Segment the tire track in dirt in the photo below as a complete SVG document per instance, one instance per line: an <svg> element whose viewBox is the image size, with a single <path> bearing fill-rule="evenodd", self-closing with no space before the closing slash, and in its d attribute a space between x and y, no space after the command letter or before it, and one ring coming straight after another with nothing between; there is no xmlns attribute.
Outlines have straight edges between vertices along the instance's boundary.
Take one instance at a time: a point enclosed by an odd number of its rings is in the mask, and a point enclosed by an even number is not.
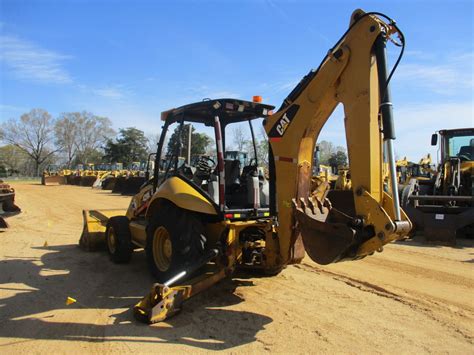
<svg viewBox="0 0 474 355"><path fill-rule="evenodd" d="M303 262L303 263L294 265L295 268L309 272L314 272L318 274L324 274L329 276L333 279L342 282L351 287L358 289L363 292L367 292L377 296L387 298L400 303L416 311L421 313L440 324L444 327L460 335L471 344L474 344L474 337L470 335L466 332L452 324L441 319L432 312L431 307L436 306L439 310L446 311L445 305L441 305L436 302L431 302L425 299L411 298L393 292L388 290L383 287L339 273L334 272L317 267ZM456 313L457 316L463 316L463 314Z"/></svg>

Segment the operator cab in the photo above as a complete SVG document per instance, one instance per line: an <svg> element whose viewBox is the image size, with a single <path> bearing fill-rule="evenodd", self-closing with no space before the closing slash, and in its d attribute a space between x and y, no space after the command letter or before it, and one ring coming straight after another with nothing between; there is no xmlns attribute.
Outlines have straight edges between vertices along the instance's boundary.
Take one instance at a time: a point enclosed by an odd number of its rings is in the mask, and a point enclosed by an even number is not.
<svg viewBox="0 0 474 355"><path fill-rule="evenodd" d="M442 163L452 158L460 159L461 162L470 162L474 161L474 128L460 128L462 129L443 130L439 131L439 135L441 138L441 151ZM438 136L435 132L432 137L432 145L436 145L438 140Z"/></svg>
<svg viewBox="0 0 474 355"><path fill-rule="evenodd" d="M242 219L269 216L269 184L265 177L264 161L259 161L258 147L261 147L255 137L252 121L271 115L274 107L257 102L226 98L224 99L206 100L163 112L162 117L164 124L157 151L155 169L155 189L167 179L173 176L179 177L196 189L215 206L217 212L227 219Z"/></svg>

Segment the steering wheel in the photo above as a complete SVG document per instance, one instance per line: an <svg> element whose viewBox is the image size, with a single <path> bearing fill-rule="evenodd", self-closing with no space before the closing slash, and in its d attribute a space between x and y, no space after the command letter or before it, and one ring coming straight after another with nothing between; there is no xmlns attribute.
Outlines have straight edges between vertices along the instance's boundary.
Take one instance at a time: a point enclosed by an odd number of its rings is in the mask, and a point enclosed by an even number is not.
<svg viewBox="0 0 474 355"><path fill-rule="evenodd" d="M201 156L198 161L196 165L196 169L202 174L210 175L217 165L215 161L211 158L207 156Z"/></svg>

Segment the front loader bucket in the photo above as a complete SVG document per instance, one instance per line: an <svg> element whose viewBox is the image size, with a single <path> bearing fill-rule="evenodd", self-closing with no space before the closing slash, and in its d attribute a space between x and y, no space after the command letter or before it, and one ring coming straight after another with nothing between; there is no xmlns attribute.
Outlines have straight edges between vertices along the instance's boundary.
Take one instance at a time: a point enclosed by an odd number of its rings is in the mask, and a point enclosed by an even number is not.
<svg viewBox="0 0 474 355"><path fill-rule="evenodd" d="M124 184L126 177L122 176L120 176L115 179L115 182L112 189L112 193L121 193L123 189Z"/></svg>
<svg viewBox="0 0 474 355"><path fill-rule="evenodd" d="M113 190L113 189L115 185L115 181L116 183L117 178L112 176L113 177L107 177L102 183L102 189L105 190Z"/></svg>
<svg viewBox="0 0 474 355"><path fill-rule="evenodd" d="M130 176L124 181L121 193L123 195L133 195L137 194L140 190L140 188L146 181L145 177L134 176Z"/></svg>
<svg viewBox="0 0 474 355"><path fill-rule="evenodd" d="M86 176L82 176L81 180L80 181L79 185L82 186L92 187L97 178L96 176L92 175L88 175Z"/></svg>
<svg viewBox="0 0 474 355"><path fill-rule="evenodd" d="M88 251L98 250L105 245L105 233L108 220L114 216L124 216L127 210L107 209L105 210L83 210L83 221L84 219L83 231L79 241L80 247Z"/></svg>
<svg viewBox="0 0 474 355"><path fill-rule="evenodd" d="M15 192L10 192L8 193L0 194L0 207L4 212L15 213L21 212L21 210L14 202Z"/></svg>
<svg viewBox="0 0 474 355"><path fill-rule="evenodd" d="M42 184L45 185L54 185L58 184L60 185L64 185L67 183L66 178L65 176L59 175L52 175L50 176L43 176L42 179Z"/></svg>

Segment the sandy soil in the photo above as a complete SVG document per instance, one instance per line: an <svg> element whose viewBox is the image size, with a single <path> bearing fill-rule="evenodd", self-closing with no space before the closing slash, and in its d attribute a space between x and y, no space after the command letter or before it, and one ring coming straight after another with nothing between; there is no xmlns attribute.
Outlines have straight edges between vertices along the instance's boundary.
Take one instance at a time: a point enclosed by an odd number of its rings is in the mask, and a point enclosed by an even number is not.
<svg viewBox="0 0 474 355"><path fill-rule="evenodd" d="M147 293L153 281L147 272L144 252L136 252L130 265L116 265L109 261L105 252L87 253L76 247L82 228L81 210L85 208L126 208L129 198L84 187L68 186L43 186L32 183L12 184L17 190L17 203L24 210L21 214L8 218L11 228L0 234L0 349L2 353L20 352L24 353L171 352L224 350L234 353L264 352L295 353L343 352L348 353L401 352L474 353L474 249L472 241L464 241L456 248L423 245L417 242L398 243L386 247L384 252L360 261L321 267L306 258L301 265L291 266L274 278L242 277L225 281L187 302L182 313L164 323L148 326L135 322L129 308ZM77 304L65 306L67 296L77 299Z"/></svg>

